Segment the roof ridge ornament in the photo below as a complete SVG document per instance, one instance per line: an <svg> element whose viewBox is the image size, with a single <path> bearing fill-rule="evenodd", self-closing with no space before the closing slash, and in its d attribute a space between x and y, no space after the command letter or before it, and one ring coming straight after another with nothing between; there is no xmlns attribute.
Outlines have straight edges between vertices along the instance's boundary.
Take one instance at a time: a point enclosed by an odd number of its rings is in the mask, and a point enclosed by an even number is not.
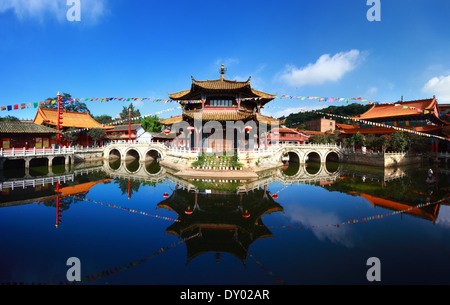
<svg viewBox="0 0 450 305"><path fill-rule="evenodd" d="M225 64L222 64L220 70L220 79L223 80L224 80L225 76L225 74L227 70L224 65Z"/></svg>

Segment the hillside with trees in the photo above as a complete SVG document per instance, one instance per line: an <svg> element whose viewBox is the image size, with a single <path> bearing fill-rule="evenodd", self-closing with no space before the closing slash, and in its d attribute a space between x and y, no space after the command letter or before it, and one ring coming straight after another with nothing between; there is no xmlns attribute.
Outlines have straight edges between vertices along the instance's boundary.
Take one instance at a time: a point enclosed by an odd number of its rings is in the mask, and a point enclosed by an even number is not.
<svg viewBox="0 0 450 305"><path fill-rule="evenodd" d="M365 105L354 103L345 106L330 106L316 111L320 111L320 112L351 117L356 116L365 112L373 106L369 104ZM279 119L286 119L285 125L288 127L295 125L301 124L308 121L318 119L322 117L322 115L311 112L301 112L291 114L286 117L282 117ZM336 118L332 118L336 120L336 123L345 123L345 119Z"/></svg>

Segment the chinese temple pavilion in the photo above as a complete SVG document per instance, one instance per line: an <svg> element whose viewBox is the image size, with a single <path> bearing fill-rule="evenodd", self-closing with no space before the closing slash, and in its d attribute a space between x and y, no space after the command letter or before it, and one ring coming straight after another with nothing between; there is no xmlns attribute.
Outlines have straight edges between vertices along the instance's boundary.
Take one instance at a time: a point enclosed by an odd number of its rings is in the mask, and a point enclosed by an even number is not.
<svg viewBox="0 0 450 305"><path fill-rule="evenodd" d="M169 94L170 99L180 101L182 108L182 115L159 120L162 124L173 129L177 129L175 124L186 121L190 127L191 138L186 145L191 148L209 149L215 151L233 150L247 148L256 148L267 143L267 133L256 132L263 122L269 131L271 124L279 124L279 120L261 114L261 109L277 95L254 90L250 83L251 77L246 81L232 81L225 78L226 70L222 64L219 79L202 81L196 80L192 77L191 89ZM239 121L243 122L247 129L234 127L231 131L234 140L226 139L227 122L235 123ZM212 134L222 132L223 136L217 140ZM219 122L220 125L206 125L211 121ZM195 124L195 120L201 120L201 124ZM178 135L179 130L171 130L177 132ZM194 103L188 101L196 101Z"/></svg>

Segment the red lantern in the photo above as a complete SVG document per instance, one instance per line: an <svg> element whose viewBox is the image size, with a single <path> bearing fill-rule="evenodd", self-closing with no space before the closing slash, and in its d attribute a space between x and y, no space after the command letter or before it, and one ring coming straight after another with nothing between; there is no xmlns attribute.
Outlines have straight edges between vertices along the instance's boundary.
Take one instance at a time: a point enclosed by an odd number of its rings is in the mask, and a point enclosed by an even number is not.
<svg viewBox="0 0 450 305"><path fill-rule="evenodd" d="M168 129L164 130L165 135L166 134L169 134L171 132L169 131L171 130Z"/></svg>
<svg viewBox="0 0 450 305"><path fill-rule="evenodd" d="M190 215L194 212L193 211L190 207L189 205L188 207L185 211L185 214Z"/></svg>
<svg viewBox="0 0 450 305"><path fill-rule="evenodd" d="M279 131L278 133L277 131L273 133L276 137L277 136L279 135Z"/></svg>
<svg viewBox="0 0 450 305"><path fill-rule="evenodd" d="M243 218L249 218L250 216L250 212L249 214L248 210L245 210L245 211L242 215Z"/></svg>
<svg viewBox="0 0 450 305"><path fill-rule="evenodd" d="M190 133L191 135L194 130L195 132L195 128L191 126L190 125L187 129Z"/></svg>
<svg viewBox="0 0 450 305"><path fill-rule="evenodd" d="M246 126L245 128L245 132L246 130L248 134L252 129L252 127L250 126Z"/></svg>
<svg viewBox="0 0 450 305"><path fill-rule="evenodd" d="M169 196L168 193L164 193L163 197L166 198L170 197Z"/></svg>
<svg viewBox="0 0 450 305"><path fill-rule="evenodd" d="M278 200L278 195L276 194L271 197L276 200L277 198Z"/></svg>

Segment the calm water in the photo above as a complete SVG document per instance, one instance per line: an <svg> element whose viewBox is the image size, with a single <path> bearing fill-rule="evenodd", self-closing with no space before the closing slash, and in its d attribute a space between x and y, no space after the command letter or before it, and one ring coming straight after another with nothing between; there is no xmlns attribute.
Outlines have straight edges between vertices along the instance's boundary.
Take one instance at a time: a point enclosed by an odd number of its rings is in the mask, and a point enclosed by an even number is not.
<svg viewBox="0 0 450 305"><path fill-rule="evenodd" d="M302 168L297 164L264 173L256 181L203 181L199 179L182 179L155 163L142 165L138 163L124 164L118 162L79 164L75 168L55 167L50 172L45 168L34 168L28 173L17 168L3 172L0 205L0 283L53 284L65 283L68 257L80 258L83 284L90 285L119 284L166 284L170 285L217 284L292 284L367 284L367 258L378 257L381 263L381 284L450 284L448 274L450 270L450 210L448 203L436 204L392 215L396 211L404 211L416 205L441 200L450 190L450 169L432 167L437 178L434 184L426 184L428 166L415 166L393 170L328 163L325 169L314 163ZM21 181L44 177L60 178L61 184L37 180L35 186L21 187ZM57 199L62 211L57 227ZM387 215L382 218L362 221L375 215ZM14 188L9 183L16 180Z"/></svg>

